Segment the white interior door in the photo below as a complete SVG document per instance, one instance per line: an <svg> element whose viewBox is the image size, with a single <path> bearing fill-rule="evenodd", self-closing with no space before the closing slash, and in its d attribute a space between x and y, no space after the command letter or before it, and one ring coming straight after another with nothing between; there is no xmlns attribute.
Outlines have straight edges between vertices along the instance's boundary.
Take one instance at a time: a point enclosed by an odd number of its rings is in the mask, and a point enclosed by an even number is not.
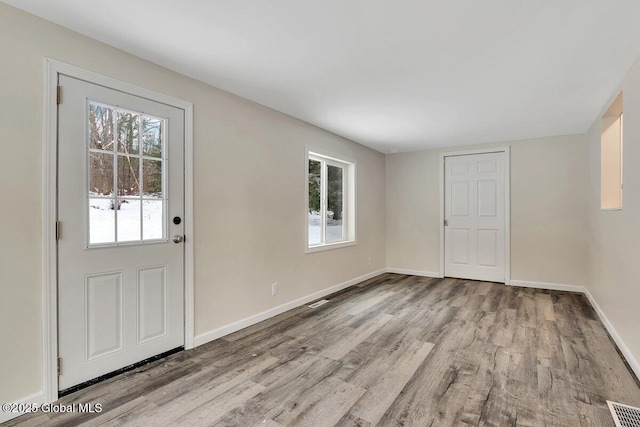
<svg viewBox="0 0 640 427"><path fill-rule="evenodd" d="M505 162L506 154L502 152L454 156L445 156L445 276L497 282L505 282L505 187L506 173Z"/></svg>
<svg viewBox="0 0 640 427"><path fill-rule="evenodd" d="M184 321L183 317L184 277L183 213L184 209L184 116L183 110L61 75L59 82L64 96L59 107L58 166L58 219L60 223L60 237L58 241L58 343L61 366L58 387L62 390L180 346L184 345Z"/></svg>

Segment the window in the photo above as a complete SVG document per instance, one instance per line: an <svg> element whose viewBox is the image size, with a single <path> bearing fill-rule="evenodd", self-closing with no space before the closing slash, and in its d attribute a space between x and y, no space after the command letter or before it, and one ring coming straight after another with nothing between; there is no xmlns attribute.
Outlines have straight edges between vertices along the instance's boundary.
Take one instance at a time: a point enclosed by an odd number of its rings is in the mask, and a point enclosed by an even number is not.
<svg viewBox="0 0 640 427"><path fill-rule="evenodd" d="M611 106L603 116L601 122L601 209L606 210L618 210L622 209L623 194L623 97L621 92Z"/></svg>
<svg viewBox="0 0 640 427"><path fill-rule="evenodd" d="M345 246L355 244L355 163L327 156L312 152L308 152L307 173L307 252Z"/></svg>
<svg viewBox="0 0 640 427"><path fill-rule="evenodd" d="M165 239L165 207L163 139L165 120L147 115L122 109L117 107L90 101L88 105L88 180L88 246L117 245L123 243L139 243Z"/></svg>

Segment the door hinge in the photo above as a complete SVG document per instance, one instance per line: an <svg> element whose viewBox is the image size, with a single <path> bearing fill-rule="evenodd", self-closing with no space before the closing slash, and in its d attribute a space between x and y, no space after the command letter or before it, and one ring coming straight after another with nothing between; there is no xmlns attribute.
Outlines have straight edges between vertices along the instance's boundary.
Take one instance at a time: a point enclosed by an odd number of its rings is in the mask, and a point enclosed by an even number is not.
<svg viewBox="0 0 640 427"><path fill-rule="evenodd" d="M57 105L60 105L61 103L61 86L57 86L57 90L56 99Z"/></svg>
<svg viewBox="0 0 640 427"><path fill-rule="evenodd" d="M448 226L448 220L445 219L444 221L444 225L445 227Z"/></svg>
<svg viewBox="0 0 640 427"><path fill-rule="evenodd" d="M63 358L59 357L57 359L57 375L60 376L62 372L62 359Z"/></svg>
<svg viewBox="0 0 640 427"><path fill-rule="evenodd" d="M56 227L55 225L56 231L56 240L60 240L61 238L61 221L56 221Z"/></svg>

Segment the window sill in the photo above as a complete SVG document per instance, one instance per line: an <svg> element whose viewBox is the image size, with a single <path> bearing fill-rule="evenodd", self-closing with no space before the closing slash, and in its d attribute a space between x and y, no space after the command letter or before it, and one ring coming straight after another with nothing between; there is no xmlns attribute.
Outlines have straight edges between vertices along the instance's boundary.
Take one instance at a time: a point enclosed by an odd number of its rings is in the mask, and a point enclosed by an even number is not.
<svg viewBox="0 0 640 427"><path fill-rule="evenodd" d="M306 248L305 253L311 253L335 249L357 245L355 240L351 240L349 241L344 241L333 243L329 243L322 245L314 246Z"/></svg>
<svg viewBox="0 0 640 427"><path fill-rule="evenodd" d="M614 208L602 208L599 210L604 211L620 211L624 208L620 207L616 207Z"/></svg>

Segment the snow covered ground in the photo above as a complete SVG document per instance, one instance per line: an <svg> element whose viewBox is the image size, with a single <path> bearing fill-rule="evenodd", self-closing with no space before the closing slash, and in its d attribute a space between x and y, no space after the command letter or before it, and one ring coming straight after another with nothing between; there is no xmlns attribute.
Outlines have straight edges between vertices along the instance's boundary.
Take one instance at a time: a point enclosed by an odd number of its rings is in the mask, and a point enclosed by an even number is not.
<svg viewBox="0 0 640 427"><path fill-rule="evenodd" d="M322 224L322 220L319 212L314 211L309 213L308 214L308 223L309 245L321 243ZM342 220L335 220L329 219L327 227L327 241L336 240L340 240L343 238L342 231ZM332 217L334 213L329 211L329 216Z"/></svg>
<svg viewBox="0 0 640 427"><path fill-rule="evenodd" d="M124 242L139 241L141 230L140 223L142 218L144 240L163 239L163 200L157 200L126 200L117 212L118 220L118 242ZM90 244L115 243L115 219L116 211L111 208L111 199L105 199L89 198L90 227ZM321 218L318 212L308 213L309 244L319 244L321 240ZM329 219L327 229L327 241L338 240L343 238L342 220L335 220ZM333 213L329 211L329 216L332 217ZM142 202L142 217L140 210Z"/></svg>
<svg viewBox="0 0 640 427"><path fill-rule="evenodd" d="M157 200L127 200L117 212L118 220L118 242L141 241L140 235L141 231L140 223L142 219L143 240L163 239L163 202L161 198ZM113 243L115 239L115 219L116 211L111 208L111 200L90 198L89 203L90 227L90 244L107 243ZM142 204L142 217L141 214L141 202Z"/></svg>

